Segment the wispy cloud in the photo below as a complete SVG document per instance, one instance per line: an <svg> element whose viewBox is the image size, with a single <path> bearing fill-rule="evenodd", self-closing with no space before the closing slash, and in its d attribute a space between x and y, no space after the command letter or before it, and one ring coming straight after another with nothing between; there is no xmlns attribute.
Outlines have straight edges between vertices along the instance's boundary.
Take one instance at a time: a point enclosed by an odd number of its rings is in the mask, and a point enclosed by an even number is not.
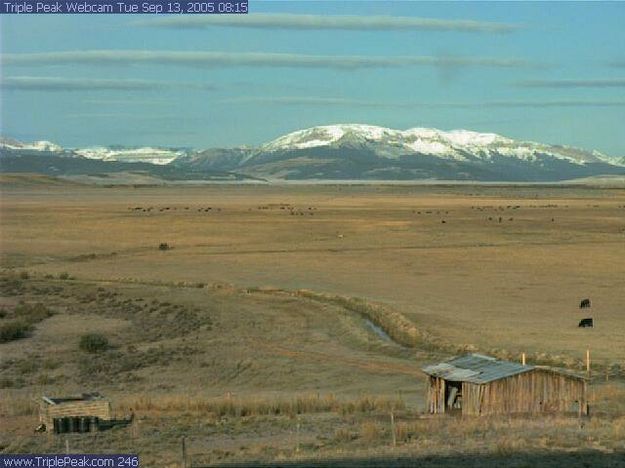
<svg viewBox="0 0 625 468"><path fill-rule="evenodd" d="M415 104L399 103L387 103L378 101L360 100L330 97L308 97L290 96L268 97L258 96L260 97L238 97L220 100L221 103L232 104L271 104L287 106L326 106L349 107L383 108L387 107L414 107Z"/></svg>
<svg viewBox="0 0 625 468"><path fill-rule="evenodd" d="M625 68L625 59L619 60L621 59L617 60L614 60L607 62L607 65L612 66L610 67Z"/></svg>
<svg viewBox="0 0 625 468"><path fill-rule="evenodd" d="M413 17L379 16L337 16L315 15L281 14L249 14L247 15L218 15L174 16L152 20L137 21L132 23L139 26L168 27L182 29L200 29L218 27L262 29L310 30L378 31L444 31L490 33L507 33L520 29L519 25L468 20L451 20Z"/></svg>
<svg viewBox="0 0 625 468"><path fill-rule="evenodd" d="M3 77L0 81L0 86L4 89L40 91L73 91L96 90L152 90L159 89L163 87L161 83L143 80L94 79L81 79L71 78L49 77L16 76L14 77Z"/></svg>
<svg viewBox="0 0 625 468"><path fill-rule="evenodd" d="M625 79L561 79L559 80L526 80L517 82L516 84L521 87L542 88L600 88L625 87Z"/></svg>
<svg viewBox="0 0 625 468"><path fill-rule="evenodd" d="M287 96L269 97L260 96L256 97L241 97L221 100L220 103L233 104L258 104L299 107L312 106L326 107L377 108L404 109L433 108L544 108L571 107L625 107L625 101L601 100L563 100L541 101L521 101L513 100L470 102L446 102L438 103L416 102L389 102L369 100L360 100L330 97L309 97Z"/></svg>
<svg viewBox="0 0 625 468"><path fill-rule="evenodd" d="M123 106L125 107L138 105L143 106L147 105L152 106L159 106L172 105L173 101L165 99L95 99L83 99L81 102L84 104L94 104L100 106L104 105L111 106Z"/></svg>
<svg viewBox="0 0 625 468"><path fill-rule="evenodd" d="M105 91L109 90L126 91L149 91L158 90L175 87L190 87L196 89L211 90L215 87L209 84L197 83L164 82L144 80L124 79L103 79L81 78L49 77L17 76L12 77L4 77L0 79L0 87L9 90L40 91L61 91L65 92L78 91Z"/></svg>
<svg viewBox="0 0 625 468"><path fill-rule="evenodd" d="M605 100L573 100L530 101L488 101L480 103L451 103L442 106L447 107L456 107L460 108L465 107L476 108L483 107L525 108L546 108L569 107L625 107L625 101Z"/></svg>
<svg viewBox="0 0 625 468"><path fill-rule="evenodd" d="M147 64L204 67L256 67L323 68L351 70L367 68L402 67L420 66L453 67L520 68L542 66L517 58L475 57L443 56L357 56L353 55L341 56L293 54L277 53L242 53L220 52L181 51L123 50L88 50L86 51L70 51L16 54L3 54L1 60L4 65L41 66L76 65L80 64L97 65Z"/></svg>
<svg viewBox="0 0 625 468"><path fill-rule="evenodd" d="M161 121L180 121L180 115L166 115L160 114L156 115L136 114L112 112L108 113L106 112L102 113L96 112L86 112L84 113L72 113L64 115L64 117L74 119L114 119L122 121L125 120L139 120L144 121L148 120Z"/></svg>

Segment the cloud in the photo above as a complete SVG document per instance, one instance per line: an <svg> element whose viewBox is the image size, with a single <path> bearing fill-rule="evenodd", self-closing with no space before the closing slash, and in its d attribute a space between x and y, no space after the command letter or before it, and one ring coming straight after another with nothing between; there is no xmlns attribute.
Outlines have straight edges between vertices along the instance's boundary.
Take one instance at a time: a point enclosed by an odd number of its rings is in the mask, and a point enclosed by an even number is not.
<svg viewBox="0 0 625 468"><path fill-rule="evenodd" d="M126 99L109 99L101 98L99 99L83 99L81 102L84 104L94 104L99 106L103 105L118 106L123 106L125 107L137 105L161 106L172 105L172 100L162 99L150 99L152 98L138 100L125 98Z"/></svg>
<svg viewBox="0 0 625 468"><path fill-rule="evenodd" d="M454 103L443 106L450 107L493 107L526 108L546 108L569 107L625 107L625 101L603 100L553 100L551 101L488 101L481 103Z"/></svg>
<svg viewBox="0 0 625 468"><path fill-rule="evenodd" d="M271 104L289 106L328 106L351 107L383 108L386 107L414 107L414 104L398 103L394 104L375 101L346 99L342 98L326 97L309 97L287 96L282 96L278 97L240 97L220 100L221 103L232 104Z"/></svg>
<svg viewBox="0 0 625 468"><path fill-rule="evenodd" d="M96 79L83 79L71 78L49 77L16 76L14 77L3 77L0 81L0 86L4 89L19 90L42 91L72 91L95 90L149 90L162 89L163 83L142 80Z"/></svg>
<svg viewBox="0 0 625 468"><path fill-rule="evenodd" d="M561 79L559 80L527 80L518 82L517 85L522 87L539 88L600 88L625 87L625 79Z"/></svg>
<svg viewBox="0 0 625 468"><path fill-rule="evenodd" d="M124 50L88 50L86 51L71 51L13 54L2 54L1 59L3 65L34 66L83 65L138 65L142 64L208 67L256 67L323 68L349 70L368 68L402 67L421 66L450 67L526 68L539 66L530 62L516 58L470 57L446 56L364 56L352 55L344 56L310 55L279 53L243 53L221 52L182 51Z"/></svg>
<svg viewBox="0 0 625 468"><path fill-rule="evenodd" d="M88 112L83 113L72 113L64 115L64 117L74 119L114 119L119 121L128 120L139 120L144 121L148 120L163 121L180 121L180 115L162 115L164 114L153 115L137 114L113 112L108 113Z"/></svg>
<svg viewBox="0 0 625 468"><path fill-rule="evenodd" d="M608 66L620 68L625 67L625 60L614 60L607 62L607 64Z"/></svg>
<svg viewBox="0 0 625 468"><path fill-rule="evenodd" d="M182 87L209 90L215 89L212 85L200 83L162 82L145 80L123 79L102 79L80 78L48 77L15 76L13 77L4 77L0 79L0 87L9 90L38 91L106 91L110 90L125 91L146 91L159 90L174 87Z"/></svg>
<svg viewBox="0 0 625 468"><path fill-rule="evenodd" d="M231 104L259 104L300 107L304 106L368 108L410 109L425 108L534 108L581 107L625 107L625 101L573 100L533 101L497 101L430 103L418 102L388 102L368 100L359 100L331 97L308 97L288 96L270 97L260 96L258 97L241 97L221 100L220 103Z"/></svg>
<svg viewBox="0 0 625 468"><path fill-rule="evenodd" d="M314 15L280 14L249 14L247 15L218 15L174 16L152 20L137 21L132 23L139 26L158 27L168 27L180 29L200 29L216 27L225 27L259 29L314 30L373 31L444 31L490 33L507 33L520 29L519 25L468 20L446 20L426 18L410 17L378 16L336 16Z"/></svg>

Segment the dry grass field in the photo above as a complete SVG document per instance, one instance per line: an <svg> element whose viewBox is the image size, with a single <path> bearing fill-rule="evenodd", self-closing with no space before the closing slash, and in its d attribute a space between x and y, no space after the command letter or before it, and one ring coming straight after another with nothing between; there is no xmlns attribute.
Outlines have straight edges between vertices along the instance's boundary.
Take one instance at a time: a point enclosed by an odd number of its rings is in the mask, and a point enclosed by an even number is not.
<svg viewBox="0 0 625 468"><path fill-rule="evenodd" d="M67 438L73 451L138 451L147 466L179 466L182 436L196 464L226 463L359 466L363 465L430 466L515 466L625 466L625 188L581 186L436 186L372 185L100 187L57 183L41 177L2 177L0 189L1 325L24 313L30 321L24 337L0 344L0 452L64 451L66 438L32 434L37 421L32 397L95 390L109 396L118 415L134 411L138 418L131 428ZM574 418L424 419L422 365L468 349L516 359L525 351L531 361L581 369L587 347L593 357L593 419L581 422ZM79 349L80 337L90 332L106 336L110 346L97 354ZM577 322L588 315L597 321L594 329L578 329ZM582 298L592 299L591 311L577 309ZM397 418L393 429L388 421L391 410Z"/></svg>

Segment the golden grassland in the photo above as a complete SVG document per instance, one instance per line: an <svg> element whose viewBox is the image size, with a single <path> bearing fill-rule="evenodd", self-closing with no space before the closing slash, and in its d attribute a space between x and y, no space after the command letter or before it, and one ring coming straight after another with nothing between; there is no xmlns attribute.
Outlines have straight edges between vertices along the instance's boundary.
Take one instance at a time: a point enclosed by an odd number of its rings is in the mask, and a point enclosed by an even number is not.
<svg viewBox="0 0 625 468"><path fill-rule="evenodd" d="M50 187L46 189L10 187L2 192L2 250L3 264L56 275L65 271L82 279L179 282L230 283L242 287L271 287L289 290L307 289L319 293L361 298L391 306L414 322L449 342L473 345L481 349L504 348L518 352L544 352L582 357L588 344L596 358L625 360L625 348L618 350L611 344L625 341L624 311L625 295L625 190L581 187L485 187L306 186L302 187L231 186L140 188ZM587 313L578 311L579 299L591 297L597 329L578 331L576 322ZM163 253L154 250L163 241L175 248Z"/></svg>
<svg viewBox="0 0 625 468"><path fill-rule="evenodd" d="M623 369L625 365L625 189L578 186L289 186L95 187L10 177L2 179L0 207L0 249L3 271L0 277L0 324L12 320L18 303L43 304L52 314L38 314L27 337L0 344L0 451L63 451L63 438L32 434L36 419L32 397L96 390L110 397L118 415L136 412L134 426L89 436L70 436L74 451L139 451L147 466L179 466L181 437L189 437L189 451L198 464L281 462L362 465L369 461L408 467L416 458L425 466L451 466L460 462L473 466L500 466L504 458L515 466L572 464L565 453L576 452L581 464L594 459L617 466L625 448ZM447 418L424 419L421 365L470 349L516 360L525 351L530 361L581 369L587 347L593 357L593 418L583 421L568 417L463 419ZM110 340L110 349L92 355L79 349L78 342L85 333L100 333ZM577 322L588 315L597 320L595 329L578 329ZM579 300L590 297L592 310L579 311Z"/></svg>
<svg viewBox="0 0 625 468"><path fill-rule="evenodd" d="M7 453L34 452L64 452L66 442L74 452L129 452L141 454L142 466L177 467L182 465L181 445L184 437L188 466L215 466L233 463L237 466L318 466L456 466L460 463L470 466L623 466L625 451L625 418L622 405L625 389L620 385L609 384L601 386L594 407L603 409L587 420L561 416L460 418L454 417L425 417L395 400L366 397L340 401L331 396L303 396L289 400L234 399L226 397L208 400L169 397L120 399L119 408L133 408L137 416L131 427L93 434L57 436L37 435L15 432L3 448ZM3 416L10 418L11 424L26 424L35 417L31 404L23 399L15 398L4 402Z"/></svg>

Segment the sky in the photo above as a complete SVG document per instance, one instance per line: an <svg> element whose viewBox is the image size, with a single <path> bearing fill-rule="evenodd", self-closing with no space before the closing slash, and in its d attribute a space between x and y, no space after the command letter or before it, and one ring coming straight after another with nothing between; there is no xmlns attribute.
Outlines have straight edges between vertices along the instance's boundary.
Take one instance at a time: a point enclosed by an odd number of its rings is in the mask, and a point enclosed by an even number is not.
<svg viewBox="0 0 625 468"><path fill-rule="evenodd" d="M25 141L45 139L69 147L119 144L201 148L258 145L289 132L318 125L342 123L363 123L399 129L433 127L445 130L462 129L497 133L513 138L594 149L615 157L625 155L625 2L568 2L266 1L250 0L249 15L3 15L0 19L0 134Z"/></svg>

